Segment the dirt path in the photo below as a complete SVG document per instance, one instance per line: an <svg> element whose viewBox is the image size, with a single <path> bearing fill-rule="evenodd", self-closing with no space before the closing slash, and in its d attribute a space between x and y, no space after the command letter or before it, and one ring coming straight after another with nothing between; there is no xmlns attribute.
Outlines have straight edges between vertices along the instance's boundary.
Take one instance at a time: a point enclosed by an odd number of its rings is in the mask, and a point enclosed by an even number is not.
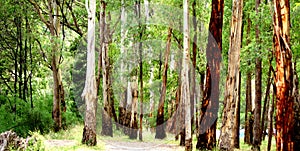
<svg viewBox="0 0 300 151"><path fill-rule="evenodd" d="M43 143L45 143L45 146L54 147L59 147L68 146L72 146L76 145L76 141L70 140L47 140Z"/></svg>
<svg viewBox="0 0 300 151"><path fill-rule="evenodd" d="M105 146L105 151L183 151L184 149L185 148L174 144L163 144L156 142L129 142L117 140L100 140L98 141L102 141ZM76 146L76 141L72 140L47 140L44 142L47 149L48 147L52 148L55 147L57 148L71 146Z"/></svg>
<svg viewBox="0 0 300 151"><path fill-rule="evenodd" d="M106 145L105 144L106 151L180 151L184 150L184 147L181 147L177 145L171 144L161 144L150 142L131 142L113 141L104 141Z"/></svg>

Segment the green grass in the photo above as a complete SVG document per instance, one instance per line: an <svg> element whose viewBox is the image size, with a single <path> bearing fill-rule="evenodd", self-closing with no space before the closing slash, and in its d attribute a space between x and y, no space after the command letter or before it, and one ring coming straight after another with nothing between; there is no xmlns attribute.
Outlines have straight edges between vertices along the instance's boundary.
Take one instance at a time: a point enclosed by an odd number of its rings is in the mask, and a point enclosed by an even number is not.
<svg viewBox="0 0 300 151"><path fill-rule="evenodd" d="M97 135L97 145L92 147L91 147L81 144L82 132L83 126L82 124L78 124L78 125L71 127L67 130L58 132L58 133L51 132L48 134L44 135L44 136L36 132L31 134L39 140L35 145L32 150L36 150L55 151L59 150L62 151L68 151L72 150L77 151L83 150L94 151L105 150L105 142L115 141L126 142L139 142L139 140L135 140L129 139L129 137L125 135L120 131L118 130L114 130L114 137L109 137ZM172 134L167 134L167 136L164 140L155 139L155 133L151 133L150 131L144 130L143 135L143 142L151 143L156 144L164 144L179 145L179 141L175 141L175 136ZM70 145L61 146L49 145L49 140L62 140L71 141L74 143ZM240 141L240 151L246 151L251 150L251 146L244 144L244 142L242 138ZM267 140L266 140L262 142L261 149L263 151L267 150ZM196 147L197 139L195 135L193 137L193 150L196 150ZM275 150L275 140L273 137L272 142L272 146L271 151ZM184 150L184 147L180 147L179 151ZM215 149L216 151L219 149Z"/></svg>
<svg viewBox="0 0 300 151"><path fill-rule="evenodd" d="M247 144L244 144L244 140L242 139L240 139L240 150L243 151L249 151L251 150L251 146ZM263 140L261 145L260 147L261 151L266 151L267 149L268 142L267 138L268 140L267 135L264 141ZM276 144L275 137L272 137L271 147L271 151L275 151L276 149Z"/></svg>
<svg viewBox="0 0 300 151"><path fill-rule="evenodd" d="M41 140L42 143L38 150L53 151L87 151L98 151L105 150L105 146L104 142L98 141L96 146L90 147L86 145L81 144L81 141L83 129L83 125L80 124L72 127L67 130L58 132L58 133L51 132L48 134L43 136L37 133L32 134L40 140ZM58 146L49 145L49 143L45 143L48 141L46 140L71 140L75 142L74 145ZM99 140L99 136L97 136L97 140Z"/></svg>

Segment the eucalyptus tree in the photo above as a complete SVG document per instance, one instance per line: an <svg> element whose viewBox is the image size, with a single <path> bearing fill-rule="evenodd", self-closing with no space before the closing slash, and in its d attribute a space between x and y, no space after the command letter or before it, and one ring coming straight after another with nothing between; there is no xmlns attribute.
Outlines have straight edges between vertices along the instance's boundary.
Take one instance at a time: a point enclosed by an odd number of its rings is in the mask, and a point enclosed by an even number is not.
<svg viewBox="0 0 300 151"><path fill-rule="evenodd" d="M228 56L228 73L226 81L226 87L224 99L224 108L222 118L222 124L220 137L219 144L221 150L232 150L235 148L239 148L239 117L240 111L239 113L240 99L240 58L241 38L242 24L242 20L243 0L233 0L232 11L231 29L230 36L230 40Z"/></svg>
<svg viewBox="0 0 300 151"><path fill-rule="evenodd" d="M293 101L292 97L293 83L292 84L293 76L292 57L292 53L290 43L290 4L289 0L273 0L274 6L274 36L273 40L275 52L276 64L276 76L275 80L276 86L276 132L277 130L276 137L276 151L290 150L294 150L294 144L292 136L293 132L293 116L294 118L293 111Z"/></svg>
<svg viewBox="0 0 300 151"><path fill-rule="evenodd" d="M262 89L262 58L259 56L257 56L255 66L256 66L255 73L255 105L254 114L253 133L254 134L253 141L253 149L256 150L260 150L261 134L261 109ZM260 35L259 24L261 24L257 22L256 25L255 29L256 37L255 35L256 46L257 44L256 50L257 54L261 54L260 49ZM256 0L255 7L256 15L260 16L258 15L260 14L259 7L261 2L259 1L261 0Z"/></svg>
<svg viewBox="0 0 300 151"><path fill-rule="evenodd" d="M167 77L168 63L170 52L171 43L172 27L169 27L168 31L167 40L166 49L164 57L164 66L163 73L162 77L161 94L158 107L156 123L156 133L155 138L162 139L166 137L166 133L164 125L164 104L166 95L167 81Z"/></svg>
<svg viewBox="0 0 300 151"><path fill-rule="evenodd" d="M198 137L197 148L200 149L213 149L216 145L216 130L218 113L219 103L219 91L220 69L221 58L222 44L222 28L223 22L224 0L212 0L212 8L210 21L209 26L209 31L208 42L206 52L206 56L208 64L206 74L206 82L205 89L206 89L202 104L200 118L201 125L200 129L200 133ZM208 119L203 116L206 114L210 115ZM209 121L213 119L215 121Z"/></svg>
<svg viewBox="0 0 300 151"><path fill-rule="evenodd" d="M121 96L119 106L119 124L121 125L125 125L126 114L126 103L127 97L126 99L127 81L125 75L125 58L121 58L121 65L120 70L121 74L120 81L122 85L121 90ZM126 53L125 45L126 35L126 14L125 0L121 0L121 14L120 18L121 22L121 30L120 35L121 37L120 42L121 46L120 51L120 53L123 57Z"/></svg>
<svg viewBox="0 0 300 151"><path fill-rule="evenodd" d="M86 0L86 7L88 14L88 24L87 45L87 67L85 85L84 89L82 93L82 97L85 101L86 107L85 115L85 119L83 133L82 143L92 146L94 146L97 144L96 137L96 120L97 98L97 90L96 86L95 69L95 24L96 4L96 0Z"/></svg>
<svg viewBox="0 0 300 151"><path fill-rule="evenodd" d="M111 116L112 118L111 97L111 86L110 69L109 48L110 39L110 35L109 24L107 23L106 10L107 2L102 0L100 2L101 9L101 13L100 17L101 27L100 26L102 36L101 45L102 65L102 74L103 80L102 78L103 101L102 118L102 129L101 134L107 136L113 136L112 125L112 121Z"/></svg>
<svg viewBox="0 0 300 151"><path fill-rule="evenodd" d="M190 92L189 77L189 72L190 52L190 37L189 18L189 0L183 0L183 37L184 35L183 42L183 53L182 62L181 81L181 99L184 103L185 131L185 150L192 150L192 139L191 116Z"/></svg>
<svg viewBox="0 0 300 151"><path fill-rule="evenodd" d="M65 101L64 93L65 95L62 79L61 73L61 69L60 65L62 61L60 41L61 35L60 8L61 9L58 5L59 1L51 1L49 0L47 4L44 4L47 9L47 11L46 10L42 10L42 8L38 2L34 0L29 0L30 3L34 6L35 10L38 15L40 19L50 31L51 53L51 54L47 56L51 63L49 63L50 69L52 70L53 82L53 104L52 117L54 121L54 131L59 131L62 127L61 106L62 103L63 105ZM44 14L46 14L44 12L48 13L47 14L47 18Z"/></svg>

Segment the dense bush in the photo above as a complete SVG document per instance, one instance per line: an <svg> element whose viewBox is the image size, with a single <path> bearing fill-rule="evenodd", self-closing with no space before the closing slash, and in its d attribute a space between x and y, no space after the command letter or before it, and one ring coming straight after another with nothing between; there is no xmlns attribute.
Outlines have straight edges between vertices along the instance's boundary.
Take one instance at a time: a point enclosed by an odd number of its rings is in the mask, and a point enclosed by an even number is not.
<svg viewBox="0 0 300 151"><path fill-rule="evenodd" d="M33 103L35 107L31 108L30 102L26 102L23 100L11 98L4 96L0 97L0 132L11 130L17 133L19 136L26 137L31 134L29 132L37 131L42 134L47 133L51 130L53 126L52 113L52 99L53 99L52 95L47 95L43 96L35 97ZM73 105L72 101L67 101L67 110L62 115L63 122L63 126L65 129L70 125L78 123L82 117L73 109L77 107ZM16 108L15 106L11 104L16 104Z"/></svg>

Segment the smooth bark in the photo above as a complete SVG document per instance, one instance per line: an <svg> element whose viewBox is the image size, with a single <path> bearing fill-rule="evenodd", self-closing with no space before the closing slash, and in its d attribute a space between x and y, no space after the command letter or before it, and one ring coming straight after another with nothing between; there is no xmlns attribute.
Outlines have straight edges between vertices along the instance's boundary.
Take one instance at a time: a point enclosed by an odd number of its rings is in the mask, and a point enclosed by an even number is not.
<svg viewBox="0 0 300 151"><path fill-rule="evenodd" d="M96 5L96 1L94 0L88 0L90 1L86 1L86 7L88 14L88 24L87 45L87 66L86 75L85 86L82 93L82 98L84 99L86 107L84 125L82 143L87 145L94 146L97 144L96 137L96 120L97 98L97 90L96 86L95 69L95 21Z"/></svg>
<svg viewBox="0 0 300 151"><path fill-rule="evenodd" d="M190 92L189 75L189 71L190 67L189 68L190 58L190 37L189 18L189 0L183 0L183 34L184 38L183 43L183 52L182 63L181 82L181 99L184 103L185 117L185 150L188 151L192 150L192 144L191 119L191 115Z"/></svg>

